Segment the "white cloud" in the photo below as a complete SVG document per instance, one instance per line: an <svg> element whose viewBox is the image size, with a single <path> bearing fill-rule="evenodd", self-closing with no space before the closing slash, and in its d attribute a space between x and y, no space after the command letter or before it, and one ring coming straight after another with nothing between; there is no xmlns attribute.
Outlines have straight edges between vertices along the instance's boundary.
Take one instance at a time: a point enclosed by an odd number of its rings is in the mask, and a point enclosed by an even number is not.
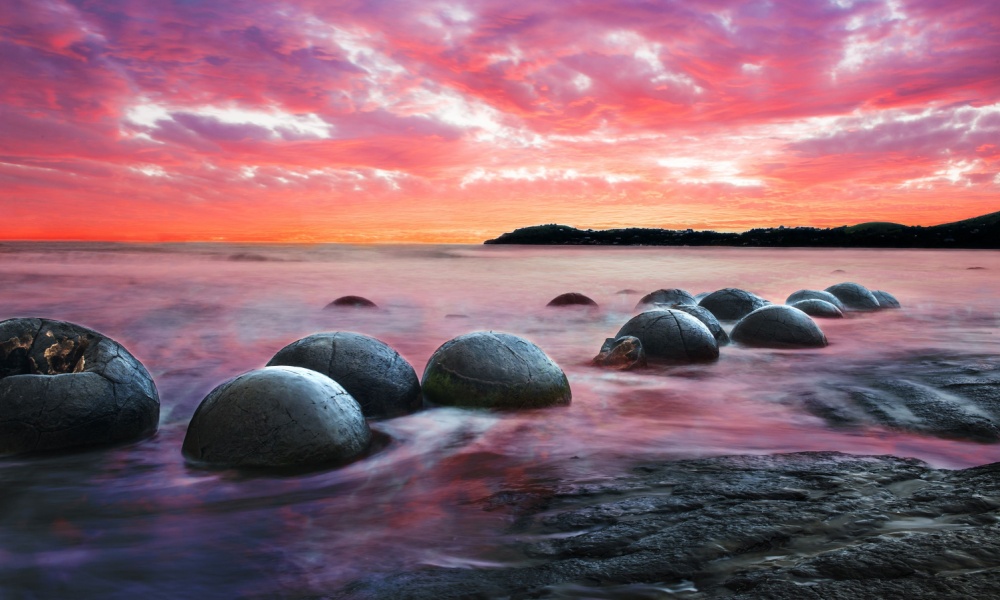
<svg viewBox="0 0 1000 600"><path fill-rule="evenodd" d="M678 183L702 185L709 184L726 184L738 187L756 187L763 186L763 180L743 176L742 171L736 161L722 160L714 160L692 157L677 156L658 159L656 161L658 165L667 169L671 172L672 179Z"/></svg>
<svg viewBox="0 0 1000 600"><path fill-rule="evenodd" d="M275 137L281 137L283 133L293 133L298 136L322 139L331 138L333 127L314 114L294 114L283 111L276 107L264 109L248 109L237 106L218 106L210 105L175 107L146 102L142 102L128 108L125 113L125 120L131 124L154 129L161 121L172 121L172 113L182 113L211 118L222 123L237 125L249 124L268 130Z"/></svg>

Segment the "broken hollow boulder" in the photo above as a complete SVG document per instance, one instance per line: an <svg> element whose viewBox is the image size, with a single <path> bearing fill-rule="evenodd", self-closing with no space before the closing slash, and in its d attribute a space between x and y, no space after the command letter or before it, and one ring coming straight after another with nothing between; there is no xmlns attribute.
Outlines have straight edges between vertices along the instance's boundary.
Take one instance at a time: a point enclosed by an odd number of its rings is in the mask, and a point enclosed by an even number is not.
<svg viewBox="0 0 1000 600"><path fill-rule="evenodd" d="M271 468L304 467L343 464L362 455L370 446L372 435L358 404L339 384L323 374L301 367L273 366L248 372L222 383L206 396L196 410L188 427L182 448L184 457L195 466L249 468Z"/></svg>
<svg viewBox="0 0 1000 600"><path fill-rule="evenodd" d="M18 318L0 322L0 455L37 451L50 451L127 442L147 437L156 432L159 419L159 399L153 380L143 365L117 342L95 331L68 322L31 318Z"/></svg>
<svg viewBox="0 0 1000 600"><path fill-rule="evenodd" d="M464 407L510 409L536 408L570 404L571 393L568 381L562 369L537 346L529 341L511 334L481 330L460 336L446 342L432 354L423 373L422 387L425 398L433 404Z"/></svg>
<svg viewBox="0 0 1000 600"><path fill-rule="evenodd" d="M776 348L812 348L825 347L828 343L826 337L816 324L805 312L787 305L770 305L758 309L748 315L736 324L731 333L731 337L734 342L750 346Z"/></svg>
<svg viewBox="0 0 1000 600"><path fill-rule="evenodd" d="M307 368L322 373L340 384L360 405L365 417L372 418L393 417L411 413L421 408L422 398L419 380L412 366L391 347L378 339L354 332L329 332L311 335L291 343L280 350L272 357L267 366L294 366Z"/></svg>
<svg viewBox="0 0 1000 600"><path fill-rule="evenodd" d="M655 360L687 363L717 360L719 353L717 341L707 326L693 316L675 309L654 309L635 316L623 325L614 338L633 336L639 339L648 359Z"/></svg>
<svg viewBox="0 0 1000 600"><path fill-rule="evenodd" d="M601 348L599 353L592 361L593 365L610 367L622 370L645 367L647 363L645 352L639 339L633 336L623 336L618 338L607 338Z"/></svg>

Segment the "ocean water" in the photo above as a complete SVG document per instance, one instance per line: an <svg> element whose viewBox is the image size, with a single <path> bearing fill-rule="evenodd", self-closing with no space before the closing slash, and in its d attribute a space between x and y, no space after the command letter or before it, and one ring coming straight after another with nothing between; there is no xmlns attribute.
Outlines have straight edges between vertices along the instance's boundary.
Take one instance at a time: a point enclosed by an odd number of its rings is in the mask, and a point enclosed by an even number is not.
<svg viewBox="0 0 1000 600"><path fill-rule="evenodd" d="M802 396L869 380L873 373L896 378L916 377L927 360L1000 356L1000 253L991 251L459 246L307 246L0 244L0 319L29 315L70 321L98 330L123 344L146 365L156 381L162 405L158 435L136 444L75 454L0 458L0 597L151 598L316 597L368 574L436 565L458 568L487 568L525 560L509 550L508 517L485 508L482 500L505 488L608 479L643 461L736 454L823 450L916 457L938 467L957 468L1000 461L1000 445L950 439L868 424L834 425L802 408ZM320 331L354 331L377 337L397 349L420 374L433 351L449 338L478 329L508 332L533 340L567 372L574 398L569 407L510 413L435 408L371 425L390 441L381 451L343 468L284 476L201 470L185 465L180 450L187 423L201 399L218 383L264 364L278 349L299 338ZM817 321L831 342L823 350L765 350L726 346L717 363L620 372L592 367L589 361L631 316L642 293L673 286L697 293L727 287L745 288L778 303L800 288L821 289L845 280L894 293L905 308ZM587 294L601 305L598 311L548 309L549 299L570 291ZM371 298L381 310L321 310L333 298L351 294Z"/></svg>

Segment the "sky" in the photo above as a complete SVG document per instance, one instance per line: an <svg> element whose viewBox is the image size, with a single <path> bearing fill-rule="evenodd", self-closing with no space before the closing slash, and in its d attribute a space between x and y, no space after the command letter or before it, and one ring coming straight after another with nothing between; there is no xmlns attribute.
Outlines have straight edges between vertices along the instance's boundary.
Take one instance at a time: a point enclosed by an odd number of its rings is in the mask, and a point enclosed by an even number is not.
<svg viewBox="0 0 1000 600"><path fill-rule="evenodd" d="M933 225L1000 210L1000 4L995 0L774 0L770 1L682 0L395 0L0 0L0 239L393 243L477 243L518 227L554 222L583 228L644 227L738 231L761 226L834 226L870 221Z"/></svg>

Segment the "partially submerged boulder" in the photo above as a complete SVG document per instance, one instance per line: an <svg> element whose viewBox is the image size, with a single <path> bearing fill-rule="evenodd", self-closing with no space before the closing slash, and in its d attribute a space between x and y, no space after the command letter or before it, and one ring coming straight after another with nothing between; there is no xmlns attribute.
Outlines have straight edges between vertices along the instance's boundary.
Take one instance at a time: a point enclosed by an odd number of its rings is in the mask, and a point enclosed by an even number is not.
<svg viewBox="0 0 1000 600"><path fill-rule="evenodd" d="M369 418L394 417L414 412L423 405L419 380L412 366L387 344L373 337L351 332L328 332L311 335L291 343L280 350L272 357L266 366L277 366L281 365L303 367L322 373L339 383L360 405L365 416Z"/></svg>
<svg viewBox="0 0 1000 600"><path fill-rule="evenodd" d="M660 305L669 308L682 304L697 304L695 298L686 290L674 288L668 289L660 289L646 295L640 299L635 308L637 310L647 308L651 305Z"/></svg>
<svg viewBox="0 0 1000 600"><path fill-rule="evenodd" d="M572 306L592 308L598 308L598 304L594 300L583 294L571 292L562 294L552 299L547 305L547 307L563 307Z"/></svg>
<svg viewBox="0 0 1000 600"><path fill-rule="evenodd" d="M890 293L880 290L872 290L872 294L878 302L880 308L885 309L897 309L901 308L901 305L897 299Z"/></svg>
<svg viewBox="0 0 1000 600"><path fill-rule="evenodd" d="M795 292L787 297L785 304L792 305L800 301L810 299L818 299L829 303L833 305L837 308L842 311L846 309L842 301L830 292L818 290L807 290L803 289Z"/></svg>
<svg viewBox="0 0 1000 600"><path fill-rule="evenodd" d="M611 367L622 370L645 367L647 363L645 352L639 339L633 336L623 336L618 338L607 338L601 348L599 353L592 361L594 365Z"/></svg>
<svg viewBox="0 0 1000 600"><path fill-rule="evenodd" d="M760 307L767 305L766 301L755 294L738 288L725 288L711 293L700 300L699 305L707 309L720 321L737 321Z"/></svg>
<svg viewBox="0 0 1000 600"><path fill-rule="evenodd" d="M825 347L828 343L826 337L816 324L805 312L787 305L768 305L754 311L738 322L731 332L731 337L734 342L750 346L774 348L812 348Z"/></svg>
<svg viewBox="0 0 1000 600"><path fill-rule="evenodd" d="M639 339L648 358L674 362L699 362L716 360L719 355L718 345L714 336L702 322L687 313L674 309L655 309L637 315L628 321L616 334L615 339L625 336L633 336Z"/></svg>
<svg viewBox="0 0 1000 600"><path fill-rule="evenodd" d="M712 313L703 307L696 305L682 304L672 308L686 313L694 317L703 323L709 330L715 338L719 346L723 346L730 343L730 338L717 319Z"/></svg>
<svg viewBox="0 0 1000 600"><path fill-rule="evenodd" d="M376 304L370 300L361 296L349 295L338 298L326 305L325 309L348 308L378 308Z"/></svg>
<svg viewBox="0 0 1000 600"><path fill-rule="evenodd" d="M343 387L325 375L306 368L286 366L270 366L240 375L221 384L206 396L196 410L188 427L182 448L185 459L198 466L250 468L277 468L306 467L342 464L361 456L369 447L372 435L359 405Z"/></svg>
<svg viewBox="0 0 1000 600"><path fill-rule="evenodd" d="M155 434L159 419L159 397L152 378L144 366L117 342L97 332L72 323L38 318L16 318L0 322L0 455L39 451L61 450L134 441Z"/></svg>
<svg viewBox="0 0 1000 600"><path fill-rule="evenodd" d="M836 306L829 302L815 298L810 298L791 303L789 305L802 311L811 317L822 318L843 318L843 312Z"/></svg>
<svg viewBox="0 0 1000 600"><path fill-rule="evenodd" d="M465 407L509 409L536 408L570 404L571 392L567 378L561 368L536 345L529 341L511 334L480 330L460 336L446 342L433 353L428 362L422 377L422 386L425 398L434 404Z"/></svg>
<svg viewBox="0 0 1000 600"><path fill-rule="evenodd" d="M879 302L873 294L865 287L859 284L851 282L845 282L826 287L826 291L837 297L844 305L847 310L856 311L871 311L880 309Z"/></svg>

